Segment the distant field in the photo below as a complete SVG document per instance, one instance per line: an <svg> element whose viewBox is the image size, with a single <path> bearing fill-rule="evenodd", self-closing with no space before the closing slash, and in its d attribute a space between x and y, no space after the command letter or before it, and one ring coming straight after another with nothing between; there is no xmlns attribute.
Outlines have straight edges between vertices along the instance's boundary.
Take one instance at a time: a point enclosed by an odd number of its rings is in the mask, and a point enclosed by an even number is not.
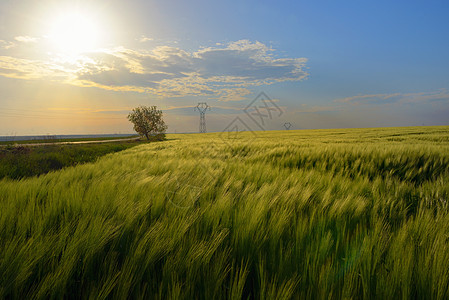
<svg viewBox="0 0 449 300"><path fill-rule="evenodd" d="M448 299L449 292L449 126L400 128L282 131L239 133L234 140L218 133L179 135L168 135L169 141L146 144L103 157L97 161L18 181L9 179L0 180L0 298L26 299L35 298L56 298L231 299L323 299L359 298L398 299Z"/></svg>

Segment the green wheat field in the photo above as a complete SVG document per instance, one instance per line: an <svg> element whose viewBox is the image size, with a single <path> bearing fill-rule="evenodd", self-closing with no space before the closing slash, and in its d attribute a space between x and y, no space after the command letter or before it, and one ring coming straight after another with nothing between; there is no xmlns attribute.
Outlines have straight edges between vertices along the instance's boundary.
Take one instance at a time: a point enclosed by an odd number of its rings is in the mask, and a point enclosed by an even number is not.
<svg viewBox="0 0 449 300"><path fill-rule="evenodd" d="M221 133L168 135L168 141L145 144L101 157L97 161L21 180L1 179L0 187L0 298L23 299L127 299L411 299L449 299L449 126L427 127L249 132L230 135Z"/></svg>

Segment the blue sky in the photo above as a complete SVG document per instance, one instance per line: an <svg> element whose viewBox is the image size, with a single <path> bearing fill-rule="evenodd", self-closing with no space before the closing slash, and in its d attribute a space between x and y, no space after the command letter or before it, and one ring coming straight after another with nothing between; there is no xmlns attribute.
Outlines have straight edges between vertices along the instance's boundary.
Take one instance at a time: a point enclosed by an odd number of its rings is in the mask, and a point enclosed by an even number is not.
<svg viewBox="0 0 449 300"><path fill-rule="evenodd" d="M449 3L445 1L160 1L59 1L3 0L0 4L0 135L102 133L131 133L131 126L126 119L127 111L138 105L156 105L164 110L170 132L197 132L199 117L192 109L199 102L207 102L212 108L206 117L209 131L222 131L237 117L246 120L252 130L259 128L243 110L261 92L265 92L282 111L264 122L264 130L281 129L285 122L292 122L292 129L432 125L449 125Z"/></svg>

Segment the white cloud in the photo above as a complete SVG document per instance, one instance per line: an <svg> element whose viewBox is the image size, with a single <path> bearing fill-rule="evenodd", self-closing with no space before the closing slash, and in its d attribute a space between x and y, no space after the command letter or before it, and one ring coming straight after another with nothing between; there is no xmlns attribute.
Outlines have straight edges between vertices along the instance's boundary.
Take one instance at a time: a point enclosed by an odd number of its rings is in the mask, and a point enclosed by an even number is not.
<svg viewBox="0 0 449 300"><path fill-rule="evenodd" d="M188 52L176 47L161 46L147 52L138 51L122 48L107 52L87 54L95 63L89 65L78 75L80 80L94 84L118 88L132 87L144 90L150 93L172 97L190 95L205 95L218 98L225 101L240 100L251 92L247 89L252 86L267 85L284 81L300 81L308 76L304 69L307 58L284 58L280 59L273 57L274 50L261 43L243 40L220 46L204 48L195 52Z"/></svg>
<svg viewBox="0 0 449 300"><path fill-rule="evenodd" d="M46 79L59 81L70 77L70 73L64 71L62 67L44 61L23 59L19 58L15 58L7 56L0 56L0 76L22 79L37 79L46 78Z"/></svg>
<svg viewBox="0 0 449 300"><path fill-rule="evenodd" d="M80 86L87 86L118 91L134 91L156 95L163 97L192 96L206 96L224 101L237 101L242 100L251 92L249 88L255 86L268 85L284 81L299 81L305 79L308 75L305 70L306 58L275 58L276 51L262 43L242 40L225 45L221 44L189 52L178 47L160 46L150 50L134 50L120 47L82 54L76 60L65 58L61 55L49 54L47 58L39 60L4 56L0 56L0 76L28 79L46 79L56 80ZM21 36L14 39L22 43L40 43L33 37Z"/></svg>
<svg viewBox="0 0 449 300"><path fill-rule="evenodd" d="M39 39L34 37L26 36L18 36L14 38L16 41L26 43L34 43L38 41Z"/></svg>
<svg viewBox="0 0 449 300"><path fill-rule="evenodd" d="M16 44L15 43L10 41L0 40L0 49L4 49L7 50L12 48L16 46Z"/></svg>
<svg viewBox="0 0 449 300"><path fill-rule="evenodd" d="M144 43L149 41L153 41L155 39L148 37L142 35L139 40L139 42Z"/></svg>

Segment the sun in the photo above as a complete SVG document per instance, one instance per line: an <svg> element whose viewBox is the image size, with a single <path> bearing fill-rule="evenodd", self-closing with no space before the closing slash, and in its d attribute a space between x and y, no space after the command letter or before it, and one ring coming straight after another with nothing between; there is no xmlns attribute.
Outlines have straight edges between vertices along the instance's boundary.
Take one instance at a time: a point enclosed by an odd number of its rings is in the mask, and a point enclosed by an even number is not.
<svg viewBox="0 0 449 300"><path fill-rule="evenodd" d="M98 47L101 36L100 28L97 21L86 13L78 12L70 12L59 15L50 22L47 36L54 48L58 51L68 55L76 55L94 50Z"/></svg>

